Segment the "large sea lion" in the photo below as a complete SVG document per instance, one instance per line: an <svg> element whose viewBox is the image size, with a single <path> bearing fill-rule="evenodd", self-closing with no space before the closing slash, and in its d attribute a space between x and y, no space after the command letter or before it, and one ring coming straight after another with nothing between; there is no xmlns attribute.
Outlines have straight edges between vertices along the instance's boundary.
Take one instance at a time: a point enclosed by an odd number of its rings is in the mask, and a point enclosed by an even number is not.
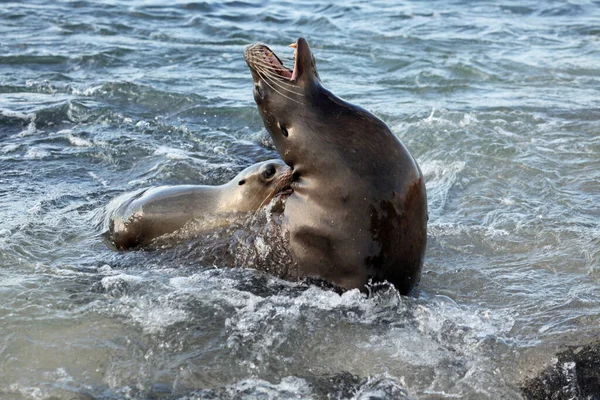
<svg viewBox="0 0 600 400"><path fill-rule="evenodd" d="M206 219L208 224L218 224L219 219L205 217L228 216L237 213L248 213L259 209L270 202L273 197L287 191L291 182L291 169L280 160L271 160L255 164L245 169L229 182L219 186L195 185L166 186L144 189L116 199L109 206L109 238L119 250L146 245L160 236L174 232L193 220ZM211 225L202 227L210 230Z"/></svg>
<svg viewBox="0 0 600 400"><path fill-rule="evenodd" d="M265 126L282 158L293 170L293 193L285 200L284 223L289 234L289 250L297 266L298 276L319 277L346 289L357 288L364 290L369 280L378 281L387 280L405 295L417 284L420 278L426 245L427 206L424 178L416 162L405 147L382 121L364 109L341 100L322 86L317 72L314 58L306 40L301 38L291 46L296 48L293 70L288 69L266 45L254 44L247 47L244 54L254 81L254 98Z"/></svg>

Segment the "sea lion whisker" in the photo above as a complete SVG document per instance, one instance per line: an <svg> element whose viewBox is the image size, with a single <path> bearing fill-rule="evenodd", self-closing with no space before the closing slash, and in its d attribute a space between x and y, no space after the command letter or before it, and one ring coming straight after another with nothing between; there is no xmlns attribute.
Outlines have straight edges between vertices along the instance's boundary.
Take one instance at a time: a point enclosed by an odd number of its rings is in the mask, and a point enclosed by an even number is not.
<svg viewBox="0 0 600 400"><path fill-rule="evenodd" d="M272 191L268 193L267 192L266 196L261 202L257 208L257 209L254 210L252 215L255 216L260 212L263 207L264 206L269 203L274 196L276 192L274 191ZM252 198L254 199L259 195L257 194Z"/></svg>
<svg viewBox="0 0 600 400"><path fill-rule="evenodd" d="M256 71L267 85L274 91L279 94L280 94L288 99L292 100L294 100L287 96L286 96L271 85L272 84L268 83L273 81L271 79L267 79L270 77L261 69L256 67Z"/></svg>
<svg viewBox="0 0 600 400"><path fill-rule="evenodd" d="M280 176L273 184L274 186L272 191L270 191L254 213L256 214L264 205L268 204L271 200L282 192L283 192L283 189L290 185L292 176L291 169Z"/></svg>
<svg viewBox="0 0 600 400"><path fill-rule="evenodd" d="M271 69L284 72L291 73L292 71L283 65L275 65L272 63L265 60L261 58L263 57L259 57L257 63L260 64L264 65L270 68Z"/></svg>
<svg viewBox="0 0 600 400"><path fill-rule="evenodd" d="M250 63L255 67L259 66L272 71L275 72L278 78L286 82L289 82L289 78L282 76L279 72L283 72L291 75L292 71L291 71L282 65L280 66L274 65L270 62L264 59L264 57L260 56L251 55L250 59Z"/></svg>
<svg viewBox="0 0 600 400"><path fill-rule="evenodd" d="M263 199L261 201L257 208L253 210L253 215L256 215L265 204L267 204L274 195L274 193L276 193L274 189L270 190L266 192L266 197ZM256 198L257 199L261 192L260 191L256 191L251 194L250 198L252 203L254 203ZM268 185L272 187L272 183Z"/></svg>
<svg viewBox="0 0 600 400"><path fill-rule="evenodd" d="M262 208L264 206L269 203L274 196L268 194L263 200L260 204L257 210L254 211L254 215L256 215Z"/></svg>
<svg viewBox="0 0 600 400"><path fill-rule="evenodd" d="M281 82L281 83L291 87L297 87L292 82L277 72L278 70L268 65L257 63L258 64L254 64L255 68L260 68L267 72Z"/></svg>
<svg viewBox="0 0 600 400"><path fill-rule="evenodd" d="M255 64L254 66L257 68L262 68L262 69L267 71L273 76L280 82L285 85L293 88L297 88L297 86L291 82L288 78L281 76L282 75L276 72L279 71L285 71L289 72L288 70L275 68L271 66L263 64Z"/></svg>
<svg viewBox="0 0 600 400"><path fill-rule="evenodd" d="M273 74L269 72L262 69L261 70L261 71L270 81L281 89L299 96L304 96L304 94L295 90L293 89L288 88L282 85L281 86L281 82L275 79L273 79Z"/></svg>
<svg viewBox="0 0 600 400"><path fill-rule="evenodd" d="M265 69L261 67L256 67L256 69L260 69L265 76L269 78L269 80L275 84L283 90L293 93L300 96L304 96L304 95L297 86L286 82L280 76L273 72Z"/></svg>
<svg viewBox="0 0 600 400"><path fill-rule="evenodd" d="M269 82L269 81L257 68L256 70L257 72L261 77L265 83L266 84L275 92L279 94L283 97L299 104L303 104L303 103L288 96L282 93L271 85Z"/></svg>
<svg viewBox="0 0 600 400"><path fill-rule="evenodd" d="M290 80L293 74L292 70L286 67L284 63L276 54L266 47L262 48L252 48L248 53L249 58L252 58L252 63L256 65L262 65L272 70L280 72L279 74L279 78L286 81ZM290 61L295 65L295 61L287 60L285 61Z"/></svg>

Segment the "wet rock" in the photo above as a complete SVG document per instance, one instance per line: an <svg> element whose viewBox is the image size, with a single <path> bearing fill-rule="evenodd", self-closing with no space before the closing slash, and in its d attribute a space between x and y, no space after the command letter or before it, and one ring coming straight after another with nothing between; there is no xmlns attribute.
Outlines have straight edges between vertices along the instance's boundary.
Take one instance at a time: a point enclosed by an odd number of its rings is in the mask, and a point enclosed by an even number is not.
<svg viewBox="0 0 600 400"><path fill-rule="evenodd" d="M535 377L524 382L521 387L523 393L526 398L531 400L544 399L560 400L565 399L586 399L593 400L600 399L600 341L586 345L574 347L558 353L552 364Z"/></svg>

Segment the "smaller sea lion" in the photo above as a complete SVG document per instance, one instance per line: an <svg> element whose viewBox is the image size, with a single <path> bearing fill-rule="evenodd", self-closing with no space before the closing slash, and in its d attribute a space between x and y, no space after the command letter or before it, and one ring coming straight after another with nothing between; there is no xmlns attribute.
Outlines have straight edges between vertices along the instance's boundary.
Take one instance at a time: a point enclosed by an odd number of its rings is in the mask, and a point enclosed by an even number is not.
<svg viewBox="0 0 600 400"><path fill-rule="evenodd" d="M292 175L291 169L282 160L270 160L249 166L229 182L220 186L194 185L164 186L143 189L117 198L108 205L108 222L109 238L118 249L128 249L149 244L153 240L163 235L177 231L189 222L211 216L228 215L257 211L278 195L289 192Z"/></svg>

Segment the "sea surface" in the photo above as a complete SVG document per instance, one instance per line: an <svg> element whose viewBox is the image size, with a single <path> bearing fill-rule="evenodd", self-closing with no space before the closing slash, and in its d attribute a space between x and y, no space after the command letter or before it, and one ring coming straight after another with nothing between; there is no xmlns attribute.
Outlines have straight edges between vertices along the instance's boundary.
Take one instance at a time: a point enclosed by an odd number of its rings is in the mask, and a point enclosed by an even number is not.
<svg viewBox="0 0 600 400"><path fill-rule="evenodd" d="M305 398L520 399L522 382L553 362L553 355L565 346L598 340L600 327L600 1L279 1L44 1L0 2L0 399L141 399L145 398L278 399ZM339 96L371 111L385 121L417 159L426 178L430 216L424 273L417 292L405 298L388 287L368 296L352 290L341 295L318 287L282 281L250 268L224 268L210 246L186 243L165 250L118 252L102 236L106 205L118 195L144 187L171 184L221 184L252 163L277 157L253 101L251 76L242 55L246 45L260 40L289 60L293 51L286 46L302 35L311 44L323 84Z"/></svg>

